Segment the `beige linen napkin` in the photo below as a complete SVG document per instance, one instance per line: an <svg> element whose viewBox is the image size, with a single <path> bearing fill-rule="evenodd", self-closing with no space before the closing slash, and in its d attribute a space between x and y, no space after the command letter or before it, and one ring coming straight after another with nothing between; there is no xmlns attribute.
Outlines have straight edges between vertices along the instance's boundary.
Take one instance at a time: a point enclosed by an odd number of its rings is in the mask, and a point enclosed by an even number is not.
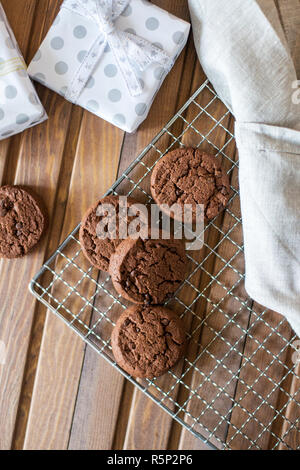
<svg viewBox="0 0 300 470"><path fill-rule="evenodd" d="M300 112L300 93L296 91L297 81L295 69L279 20L276 16L273 0L189 0L195 43L201 64L209 79L224 102L233 113L236 119L235 131L240 160L240 185L246 264L246 290L251 297L261 304L286 316L296 333L300 336Z"/></svg>

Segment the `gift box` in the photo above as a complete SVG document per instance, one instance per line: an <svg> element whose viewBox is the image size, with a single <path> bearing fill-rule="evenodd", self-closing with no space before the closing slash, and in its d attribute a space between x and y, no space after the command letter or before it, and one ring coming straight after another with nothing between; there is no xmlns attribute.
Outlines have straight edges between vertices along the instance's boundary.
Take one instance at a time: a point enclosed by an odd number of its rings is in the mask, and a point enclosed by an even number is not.
<svg viewBox="0 0 300 470"><path fill-rule="evenodd" d="M39 99L33 84L28 75L24 61L13 33L9 25L1 3L0 4L0 140L1 140L42 122L47 119L46 113Z"/></svg>
<svg viewBox="0 0 300 470"><path fill-rule="evenodd" d="M161 85L187 41L190 25L145 0L65 0L51 28L32 61L28 69L31 77L60 94L73 103L77 104L128 132L134 132L147 116L153 100Z"/></svg>

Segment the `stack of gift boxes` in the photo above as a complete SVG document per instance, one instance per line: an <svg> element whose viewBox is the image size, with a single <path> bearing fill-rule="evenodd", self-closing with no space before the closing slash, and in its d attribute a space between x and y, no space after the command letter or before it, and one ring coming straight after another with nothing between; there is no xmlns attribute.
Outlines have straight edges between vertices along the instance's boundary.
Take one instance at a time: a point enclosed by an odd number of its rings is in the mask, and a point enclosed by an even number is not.
<svg viewBox="0 0 300 470"><path fill-rule="evenodd" d="M59 94L127 132L134 132L146 118L156 94L187 41L190 25L145 0L65 0L62 4L60 11L44 40L27 69L2 7L0 7L0 140L45 121L47 116L30 78L41 83Z"/></svg>

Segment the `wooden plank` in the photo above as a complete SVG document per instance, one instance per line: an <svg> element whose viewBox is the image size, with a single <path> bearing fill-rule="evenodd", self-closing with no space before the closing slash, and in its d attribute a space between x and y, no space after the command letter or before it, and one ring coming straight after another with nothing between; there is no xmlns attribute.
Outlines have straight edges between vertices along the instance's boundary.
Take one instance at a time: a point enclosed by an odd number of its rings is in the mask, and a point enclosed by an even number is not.
<svg viewBox="0 0 300 470"><path fill-rule="evenodd" d="M16 8L10 0L3 0L2 4L9 22L13 30L20 48L25 60L27 59L31 32L33 28L34 15L36 14L36 4L27 0L21 0ZM18 151L20 144L20 136L15 136L14 138L2 140L0 143L0 178L1 184L13 183L14 173L18 156ZM8 173L12 173L12 178L8 177ZM13 171L9 171L8 168L13 168Z"/></svg>
<svg viewBox="0 0 300 470"><path fill-rule="evenodd" d="M291 52L292 58L293 58L298 76L299 79L300 75L300 32L300 0L277 0L277 4L280 17L282 24Z"/></svg>
<svg viewBox="0 0 300 470"><path fill-rule="evenodd" d="M72 114L70 120L72 124L67 134L59 177L57 181L57 191L55 205L55 219L51 225L51 229L46 252L45 259L49 258L58 246L61 239L61 234L65 212L66 204L68 197L69 187L76 149L76 147L83 111L78 107L73 107ZM35 316L32 328L31 337L23 382L23 386L20 401L14 436L13 448L18 449L22 449L24 441L32 393L43 332L46 316L46 308L41 303L37 302L35 308Z"/></svg>
<svg viewBox="0 0 300 470"><path fill-rule="evenodd" d="M38 449L45 448L50 449L67 448L81 370L84 350L84 343L49 311L46 322L31 406L24 447L28 449ZM123 132L85 111L80 133L68 198L68 204L61 236L61 242L80 220L85 211L106 189L114 180L122 140ZM60 287L59 283L54 289L54 295L58 298ZM46 410L45 416L41 417L40 413L41 408ZM48 420L52 418L54 422L49 426ZM94 184L86 184L92 180ZM99 140L99 136L106 137Z"/></svg>
<svg viewBox="0 0 300 470"><path fill-rule="evenodd" d="M13 364L7 364L1 378L6 382L4 387L6 399L11 400L19 392L22 381L23 371L33 319L35 305L35 301L26 288L16 291L15 285L27 286L29 282L43 261L46 248L47 236L37 249L24 260L6 261L1 262L1 277L7 279L7 286L1 285L1 297L7 298L7 303L2 306L5 313L1 327L2 337L8 336L12 349L9 355ZM32 186L39 195L44 199L47 204L49 215L51 215L54 205L57 181L63 152L61 128L65 128L65 118L68 114L68 107L63 100L53 96L50 100L51 105L55 108L57 127L51 133L51 144L48 151L36 141L35 136L44 136L44 141L47 141L47 136L49 123L34 129L22 138L22 148L16 174L15 183ZM9 409L12 420L17 407L17 400L12 402L11 406L7 406L4 399L1 403L6 413ZM18 342L11 331L18 335L21 335L22 341ZM5 436L11 440L8 430ZM55 148L55 157L50 155ZM52 179L48 177L50 171Z"/></svg>
<svg viewBox="0 0 300 470"><path fill-rule="evenodd" d="M26 366L23 380L23 384L14 435L13 448L22 448L29 406L36 367L37 358L41 340L41 332L44 325L45 313L41 304L34 305L34 316ZM48 16L44 14L48 9L48 0L39 0L36 4L36 8L34 14L34 22L32 26L31 39L27 52L27 63L32 58L38 47L45 32L53 20L59 8L59 2ZM10 159L6 170L5 181L10 183L14 182L13 177L18 158L18 154L14 150L16 137L20 138L22 136L17 136L10 140L12 144L9 149ZM48 238L49 242L46 247L46 256L47 258L58 242L57 233L61 227L56 224L49 227L50 234ZM38 90L48 104L50 109L53 104L57 109L57 113L61 113L66 118L65 125L68 117L61 105L57 106L56 101L51 100L51 93L46 93L41 86L37 85ZM42 145L43 152L41 153L46 164L48 157L50 166L56 156L53 152L58 141L62 136L55 133L52 134L54 148L50 147L46 153ZM60 151L64 152L63 159L64 163L69 162L69 152L72 151L72 141L74 128L71 129L67 143L67 149L62 146L61 149L57 146L58 158L58 164L62 158L59 154ZM45 131L39 136L37 127L33 140L33 146L40 150L41 146L39 142L39 137L44 145L46 141L48 123ZM52 182L55 196L57 180ZM58 114L54 118L54 124L59 121ZM55 211L57 219L59 217L59 208ZM59 99L58 102L63 104L63 100ZM55 178L55 171L52 176ZM66 178L66 173L62 172Z"/></svg>
<svg viewBox="0 0 300 470"><path fill-rule="evenodd" d="M276 31L282 42L283 41L287 46L286 42L286 38L285 34L279 13L278 6L278 0L257 0L257 2L270 23L275 31Z"/></svg>
<svg viewBox="0 0 300 470"><path fill-rule="evenodd" d="M124 379L124 386L122 392L122 401L120 405L119 410L118 418L115 424L115 431L114 429L115 434L112 449L117 450L122 450L124 444L128 423L129 423L131 407L132 402L135 391L135 386L130 382Z"/></svg>
<svg viewBox="0 0 300 470"><path fill-rule="evenodd" d="M173 449L176 450L180 450L184 451L189 450L213 450L209 447L198 438L194 436L191 432L185 429L183 429L181 433L181 436L178 448Z"/></svg>
<svg viewBox="0 0 300 470"><path fill-rule="evenodd" d="M262 321L257 318L265 309L255 303L252 308L257 314L252 315L249 327L250 337L248 336L243 354L244 358L241 368L235 399L237 403L231 417L232 426L229 427L227 442L234 449L260 448L265 450L273 447L281 437L281 427L285 412L284 402L289 398L283 390L282 379L289 370L284 367L288 360L287 342L291 336L291 329L285 320L278 328L279 322L283 320L281 316L268 310L263 314ZM283 411L276 413L277 406L279 410L283 407ZM253 419L248 420L249 416Z"/></svg>
<svg viewBox="0 0 300 470"><path fill-rule="evenodd" d="M281 436L281 442L279 443L278 450L285 450L287 447L291 449L299 449L300 445L300 428L299 424L300 420L300 365L296 365L291 361L286 361L292 370L294 366L294 371L295 375L288 377L290 386L284 387L289 392L288 403L286 395L284 406L287 406L283 411L286 419L282 424L280 438ZM277 404L277 410L282 405L282 402Z"/></svg>
<svg viewBox="0 0 300 470"><path fill-rule="evenodd" d="M122 394L124 383L120 378L120 374L112 369L110 365L104 364L100 361L95 363L96 358L93 352L87 348L79 392L70 441L70 448L75 449L81 448L94 449L102 449L111 448L118 432L114 431L113 426L108 427L108 423L115 423L117 419L119 406L124 399ZM185 66L185 57L183 53L171 73L166 80L155 101L146 122L142 125L137 134L129 135L125 137L119 168L119 175L123 172L136 156L149 142L174 113L177 107L181 106L187 97L188 92L186 86L179 99L171 101L179 88L182 71ZM186 5L175 4L169 0L160 3L161 7L181 17L187 18L187 10ZM161 426L161 419L156 427L152 427L153 431L147 433L148 446L152 445L152 439L159 433L163 435L165 430ZM91 390L90 382L97 377L101 378L97 387ZM153 404L142 394L141 400L146 402L148 408L153 409ZM90 413L86 413L86 403L94 404ZM134 415L135 403L130 414L130 422L134 421ZM114 403L114 408L109 405L103 409L103 402ZM160 102L163 95L167 105L162 107ZM116 445L120 448L122 444L119 434ZM131 396L125 396L125 402L131 402ZM188 63L192 65L194 58L194 52ZM144 444L140 442L138 448L144 448ZM163 417L165 421L170 421L170 417ZM135 391L133 402L138 395ZM122 185L122 191L126 190L126 186ZM129 387L130 395L133 390ZM154 410L157 414L156 405ZM125 439L127 441L128 433Z"/></svg>
<svg viewBox="0 0 300 470"><path fill-rule="evenodd" d="M0 449L9 449L11 445L17 411L18 401L21 389L23 374L33 318L35 301L26 289L30 279L43 259L44 255L47 237L45 237L39 248L25 259L12 261L2 260L0 266L2 279L6 279L6 284L2 283L0 296L3 300L0 323L1 338L7 346L7 363L1 367L0 374L1 388L3 395L0 406L0 418L1 426L6 432L1 432L0 443ZM48 167L48 162L40 151L40 145L32 146L33 141L47 129L47 124L45 123L9 140L10 146L19 157L11 156L15 164L13 171L9 171L13 182L31 186L45 199L50 213L53 204L55 193L55 184L50 184L46 175ZM24 51L27 47L34 9L31 1L23 1L13 5L9 2L3 2L13 27ZM60 160L58 155L57 161L53 166L53 174L54 178L59 169ZM23 40L17 28L18 23L24 26L24 33ZM57 141L57 132L53 131L53 141ZM56 106L58 110L62 109L61 103L57 102ZM61 121L58 117L55 121L61 126ZM24 286L24 289L16 290L19 285ZM8 151L7 162L11 159ZM16 148L15 142L20 143ZM35 171L39 168L40 172Z"/></svg>
<svg viewBox="0 0 300 470"><path fill-rule="evenodd" d="M12 28L17 41L19 45L21 51L25 59L26 59L29 48L29 45L34 17L35 16L38 2L34 2L27 0L21 0L17 2L19 3L14 2L14 4L9 0L2 0L2 4L9 22Z"/></svg>
<svg viewBox="0 0 300 470"><path fill-rule="evenodd" d="M31 278L43 261L47 238L44 238L38 249L24 260L9 261L3 260L1 264L1 277L7 279L7 285L1 284L1 297L6 299L2 306L3 312L1 330L2 338L8 337L7 341L12 349L8 355L13 363L7 364L0 377L4 382L2 388L5 392L5 397L11 401L15 395L20 392L20 386L22 381L23 369L32 324L35 301L31 295L23 289L16 291L16 285L27 286ZM42 152L38 144L33 152L31 141L36 132L41 133L47 131L47 125L37 131L33 130L22 139L22 148L16 174L15 183L31 186L41 195L47 204L49 213L51 214L55 197L56 187L55 183L58 175L62 153L59 153L60 132L53 132L52 137L53 147L57 142L55 160L51 164L49 159L43 159L46 150ZM9 409L12 420L17 404L17 400L8 407L4 399L1 403L6 413ZM61 112L64 105L61 100L53 99L57 113ZM53 178L50 182L47 175L49 171L49 162ZM21 335L22 341L18 342L18 336L14 339L14 334ZM8 427L6 423L6 437L10 439ZM60 127L64 124L58 117Z"/></svg>
<svg viewBox="0 0 300 470"><path fill-rule="evenodd" d="M6 172L6 167L8 163L9 158L8 155L9 149L10 139L7 139L0 141L0 179L1 185L4 185L6 181L8 181L7 177L5 176Z"/></svg>

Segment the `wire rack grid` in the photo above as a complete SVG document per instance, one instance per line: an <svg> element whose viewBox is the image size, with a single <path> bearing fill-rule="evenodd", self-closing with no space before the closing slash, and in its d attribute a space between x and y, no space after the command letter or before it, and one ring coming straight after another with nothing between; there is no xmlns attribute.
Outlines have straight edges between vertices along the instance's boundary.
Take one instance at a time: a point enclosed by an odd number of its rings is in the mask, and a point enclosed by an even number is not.
<svg viewBox="0 0 300 470"><path fill-rule="evenodd" d="M296 337L284 318L257 305L247 295L244 288L244 257L238 183L238 161L233 131L233 119L207 80L135 160L106 194L129 195L142 202L152 202L149 189L151 172L157 161L171 150L180 146L197 146L221 158L231 180L232 196L227 210L204 227L204 245L202 250L188 252L189 272L183 284L167 304L183 318L188 334L189 346L185 358L163 377L151 380L136 380L118 367L112 355L110 337L117 318L128 305L114 290L109 276L90 266L81 252L77 226L37 274L30 284L31 292L84 340L88 344L186 429L213 449L299 449L300 397L299 367L292 362Z"/></svg>

